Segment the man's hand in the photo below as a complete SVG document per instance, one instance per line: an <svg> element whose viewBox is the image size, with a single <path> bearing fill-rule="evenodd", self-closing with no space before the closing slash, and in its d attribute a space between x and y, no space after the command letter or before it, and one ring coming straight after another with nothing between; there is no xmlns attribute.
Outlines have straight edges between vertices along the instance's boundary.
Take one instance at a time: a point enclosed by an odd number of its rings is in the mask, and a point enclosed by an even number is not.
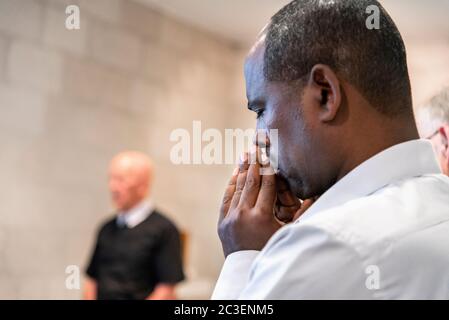
<svg viewBox="0 0 449 320"><path fill-rule="evenodd" d="M176 298L175 289L175 285L171 284L166 284L162 283L157 285L153 291L146 299L147 300L175 300Z"/></svg>
<svg viewBox="0 0 449 320"><path fill-rule="evenodd" d="M97 298L97 281L89 277L87 277L85 281L85 283L83 295L83 299L86 300L96 300Z"/></svg>
<svg viewBox="0 0 449 320"><path fill-rule="evenodd" d="M218 233L221 240L225 256L237 251L244 250L261 250L269 239L282 225L275 217L274 212L274 207L276 199L276 181L274 173L268 174L260 175L261 166L258 162L249 164L248 155L249 154L245 153L238 169L236 169L226 189L221 208L218 227Z"/></svg>
<svg viewBox="0 0 449 320"><path fill-rule="evenodd" d="M275 214L277 219L285 223L288 223L296 220L313 204L316 199L307 199L301 202L293 193L290 189L286 180L278 175L276 177L276 182L277 198L275 206Z"/></svg>
<svg viewBox="0 0 449 320"><path fill-rule="evenodd" d="M257 162L249 164L248 153L245 153L239 167L235 170L225 191L222 203L218 225L218 232L225 256L237 251L246 250L261 250L274 233L286 223L294 221L315 202L309 199L302 202L294 196L284 179L275 175L271 168L264 167L264 174L260 175L262 167L256 156ZM260 154L259 147L255 151Z"/></svg>

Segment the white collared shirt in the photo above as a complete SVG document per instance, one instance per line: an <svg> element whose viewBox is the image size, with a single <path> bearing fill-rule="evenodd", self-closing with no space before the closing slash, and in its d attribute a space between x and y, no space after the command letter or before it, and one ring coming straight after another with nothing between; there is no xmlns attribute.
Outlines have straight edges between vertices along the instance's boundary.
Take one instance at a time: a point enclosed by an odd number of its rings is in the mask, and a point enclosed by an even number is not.
<svg viewBox="0 0 449 320"><path fill-rule="evenodd" d="M142 222L152 213L154 209L154 205L152 200L144 200L129 210L125 211L119 212L116 220L118 224L124 222L128 228L133 228Z"/></svg>
<svg viewBox="0 0 449 320"><path fill-rule="evenodd" d="M381 152L361 164L340 180L318 199L296 222L283 227L273 235L262 251L240 251L227 256L213 294L212 299L436 299L449 299L449 178L441 174L430 143L423 140L414 140L396 145Z"/></svg>

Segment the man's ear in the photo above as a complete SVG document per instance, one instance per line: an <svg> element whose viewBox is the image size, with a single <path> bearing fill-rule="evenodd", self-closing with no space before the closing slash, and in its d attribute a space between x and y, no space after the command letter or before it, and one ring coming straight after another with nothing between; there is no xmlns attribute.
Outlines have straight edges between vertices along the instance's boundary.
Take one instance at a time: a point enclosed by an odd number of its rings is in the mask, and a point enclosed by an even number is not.
<svg viewBox="0 0 449 320"><path fill-rule="evenodd" d="M444 174L449 175L449 145L448 147L449 141L449 125L443 125L443 126L439 128L439 136L441 137L440 146L440 161L442 170Z"/></svg>
<svg viewBox="0 0 449 320"><path fill-rule="evenodd" d="M441 151L444 158L445 158L448 163L449 161L449 148L448 144L449 134L449 125L445 125L439 128L439 133L441 137Z"/></svg>
<svg viewBox="0 0 449 320"><path fill-rule="evenodd" d="M313 97L321 107L320 114L320 120L326 122L334 120L341 104L341 89L340 82L334 71L326 65L318 64L311 69L308 86L311 90Z"/></svg>

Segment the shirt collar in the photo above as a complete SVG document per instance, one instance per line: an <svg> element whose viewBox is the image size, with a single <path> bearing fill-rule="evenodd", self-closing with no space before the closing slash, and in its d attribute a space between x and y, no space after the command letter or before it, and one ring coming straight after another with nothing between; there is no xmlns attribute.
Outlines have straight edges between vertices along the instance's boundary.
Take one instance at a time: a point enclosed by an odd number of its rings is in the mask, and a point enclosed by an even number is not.
<svg viewBox="0 0 449 320"><path fill-rule="evenodd" d="M122 219L128 228L133 228L139 224L143 221L153 212L154 208L153 200L149 199L150 200L144 200L132 208L127 211L122 211L118 213L117 222L118 222Z"/></svg>
<svg viewBox="0 0 449 320"><path fill-rule="evenodd" d="M368 159L351 171L336 183L321 196L295 223L309 218L320 211L341 205L351 200L368 195L396 181L406 178L420 176L426 174L436 174L441 172L433 151L431 143L426 139L408 141L392 146Z"/></svg>

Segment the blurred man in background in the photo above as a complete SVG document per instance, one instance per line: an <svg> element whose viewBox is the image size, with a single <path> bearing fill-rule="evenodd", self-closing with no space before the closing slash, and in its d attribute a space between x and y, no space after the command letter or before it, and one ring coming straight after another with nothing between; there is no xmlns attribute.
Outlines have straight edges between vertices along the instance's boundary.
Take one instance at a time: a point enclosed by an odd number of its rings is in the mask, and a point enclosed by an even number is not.
<svg viewBox="0 0 449 320"><path fill-rule="evenodd" d="M448 145L449 133L449 87L446 87L438 94L429 100L429 101L417 110L417 120L421 138L429 139L432 143L441 168L444 174L449 175L449 149Z"/></svg>
<svg viewBox="0 0 449 320"><path fill-rule="evenodd" d="M109 175L109 187L111 195L117 214L100 228L96 245L86 272L88 277L85 287L85 299L175 299L175 285L184 279L182 264L179 233L174 224L155 209L152 200L149 198L153 176L153 169L150 159L144 154L137 152L123 152L114 157L110 164Z"/></svg>

